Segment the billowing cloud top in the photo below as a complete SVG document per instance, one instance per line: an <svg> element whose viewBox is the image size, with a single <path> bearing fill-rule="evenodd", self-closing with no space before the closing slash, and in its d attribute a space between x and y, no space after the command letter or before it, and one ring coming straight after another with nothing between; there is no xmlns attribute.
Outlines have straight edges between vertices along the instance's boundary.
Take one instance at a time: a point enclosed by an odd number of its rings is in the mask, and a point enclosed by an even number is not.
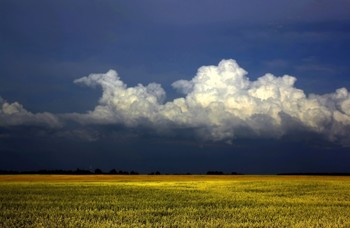
<svg viewBox="0 0 350 228"><path fill-rule="evenodd" d="M83 123L97 122L102 123L117 123L129 126L146 126L156 129L192 128L202 138L216 141L220 140L229 141L237 137L279 137L291 131L298 130L320 134L333 141L347 142L346 138L350 131L350 97L346 88L342 88L331 94L306 96L304 92L294 86L296 78L288 75L277 77L271 74L267 74L252 82L246 75L248 73L238 65L235 60L223 60L216 66L204 66L199 69L196 76L191 81L181 80L175 82L171 85L186 96L164 103L165 93L159 84L152 83L146 86L140 84L134 87L128 87L120 79L116 71L111 70L104 74L94 74L75 80L75 83L83 84L93 87L97 85L102 87L103 93L98 106L92 111L84 115L78 114L71 116Z"/></svg>
<svg viewBox="0 0 350 228"><path fill-rule="evenodd" d="M335 93L320 95L313 94L307 95L301 90L295 87L296 78L288 75L277 77L271 74L267 74L254 81L249 80L247 72L238 65L235 60L223 60L216 66L204 66L199 68L195 77L191 80L178 80L171 85L185 96L166 102L165 101L166 94L160 84L152 83L146 86L140 84L134 87L129 87L121 81L116 71L110 70L104 74L94 74L75 80L74 82L92 87L101 86L103 93L98 105L91 111L87 113L72 113L60 115L45 113L34 114L27 111L17 102L10 104L2 100L0 112L0 125L13 125L35 123L46 124L54 127L61 121L69 120L84 124L117 124L129 127L145 127L157 131L175 131L179 129L189 129L198 137L205 140L229 142L239 137L250 138L262 137L266 138L276 138L296 132L314 133L332 141L346 145L350 145L350 140L348 136L350 132L350 97L347 88L338 89Z"/></svg>

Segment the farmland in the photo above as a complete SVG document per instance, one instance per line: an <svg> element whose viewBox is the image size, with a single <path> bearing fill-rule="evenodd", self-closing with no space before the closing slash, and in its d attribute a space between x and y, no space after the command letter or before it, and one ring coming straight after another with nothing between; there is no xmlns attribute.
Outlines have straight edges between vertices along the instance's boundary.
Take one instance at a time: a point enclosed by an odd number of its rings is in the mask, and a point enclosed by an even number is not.
<svg viewBox="0 0 350 228"><path fill-rule="evenodd" d="M161 175L157 176L143 175L130 176L108 175L1 175L0 180L0 227L350 227L350 177L320 176L239 176Z"/></svg>

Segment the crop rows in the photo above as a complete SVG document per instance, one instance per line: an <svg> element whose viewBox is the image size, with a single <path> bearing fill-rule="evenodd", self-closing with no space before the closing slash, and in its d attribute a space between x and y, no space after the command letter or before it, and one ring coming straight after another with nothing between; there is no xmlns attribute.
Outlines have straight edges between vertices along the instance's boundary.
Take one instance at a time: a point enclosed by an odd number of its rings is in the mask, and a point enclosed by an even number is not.
<svg viewBox="0 0 350 228"><path fill-rule="evenodd" d="M350 227L350 178L346 180L295 180L292 176L289 180L224 180L172 181L170 177L168 181L82 182L75 181L71 182L0 182L0 227L292 227Z"/></svg>

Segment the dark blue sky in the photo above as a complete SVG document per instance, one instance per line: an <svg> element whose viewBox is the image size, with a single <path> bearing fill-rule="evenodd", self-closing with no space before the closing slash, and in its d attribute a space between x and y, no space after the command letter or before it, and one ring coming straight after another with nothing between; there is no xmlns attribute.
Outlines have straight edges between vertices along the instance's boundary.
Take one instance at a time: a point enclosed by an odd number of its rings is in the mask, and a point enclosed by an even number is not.
<svg viewBox="0 0 350 228"><path fill-rule="evenodd" d="M116 105L112 122L104 123L82 119L81 115L94 110L97 105L110 108L117 103L115 97L101 103L100 97L108 92L99 81L95 89L79 85L72 81L93 73L105 73L110 69L116 70L124 83L131 88L140 84L159 83L166 92L166 97L161 104L183 96L172 87L172 83L181 79L189 81L197 75L197 69L202 66L217 65L223 59L235 59L240 66L248 72L247 77L253 82L268 72L276 76L291 75L298 79L293 87L303 90L306 97L311 93L320 95L334 93L339 88L350 88L350 2L346 0L318 0L282 1L275 0L227 1L191 1L48 1L0 0L0 96L3 100L0 112L0 169L81 168L109 168L136 169L145 172L159 170L166 172L204 172L211 169L254 173L292 172L307 171L314 172L345 171L350 172L349 128L348 95L340 100L331 94L327 101L317 98L318 110L324 109L333 114L307 114L295 117L290 109L283 106L281 113L283 126L276 129L278 136L264 137L264 132L270 132L270 128L261 129L261 124L266 122L265 118L276 118L268 114L259 112L264 118L256 119L260 127L252 127L252 116L247 120L242 117L244 124L223 131L222 126L237 121L230 117L207 123L182 122L171 118L170 126L157 119L149 118L148 112L156 112L153 108L142 112L148 115L126 118L125 110ZM176 130L163 134L158 128L172 128ZM336 130L317 129L314 123ZM202 107L201 111L191 113L191 117L208 111ZM234 135L216 137L217 131ZM336 112L343 113L343 117L334 117ZM293 127L286 126L287 122L293 122ZM71 117L72 112L81 116ZM21 104L26 113L18 108ZM12 105L10 110L3 105ZM82 84L90 85L85 80Z"/></svg>

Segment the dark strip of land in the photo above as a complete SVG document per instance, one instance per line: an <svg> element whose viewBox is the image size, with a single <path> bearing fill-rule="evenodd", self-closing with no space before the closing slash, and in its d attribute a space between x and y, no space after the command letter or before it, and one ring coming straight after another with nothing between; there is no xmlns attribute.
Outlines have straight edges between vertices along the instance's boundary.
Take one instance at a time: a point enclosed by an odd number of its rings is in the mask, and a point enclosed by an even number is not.
<svg viewBox="0 0 350 228"><path fill-rule="evenodd" d="M62 175L54 174L56 175L40 174L19 174L13 175L9 174L7 175L0 175L0 183L9 182L141 182L145 181L168 182L207 181L275 181L315 181L319 180L326 181L332 181L336 180L345 181L350 181L350 176L322 176L300 175L102 175Z"/></svg>
<svg viewBox="0 0 350 228"><path fill-rule="evenodd" d="M280 173L276 175L295 175L312 176L350 176L350 173L341 172L339 173Z"/></svg>

